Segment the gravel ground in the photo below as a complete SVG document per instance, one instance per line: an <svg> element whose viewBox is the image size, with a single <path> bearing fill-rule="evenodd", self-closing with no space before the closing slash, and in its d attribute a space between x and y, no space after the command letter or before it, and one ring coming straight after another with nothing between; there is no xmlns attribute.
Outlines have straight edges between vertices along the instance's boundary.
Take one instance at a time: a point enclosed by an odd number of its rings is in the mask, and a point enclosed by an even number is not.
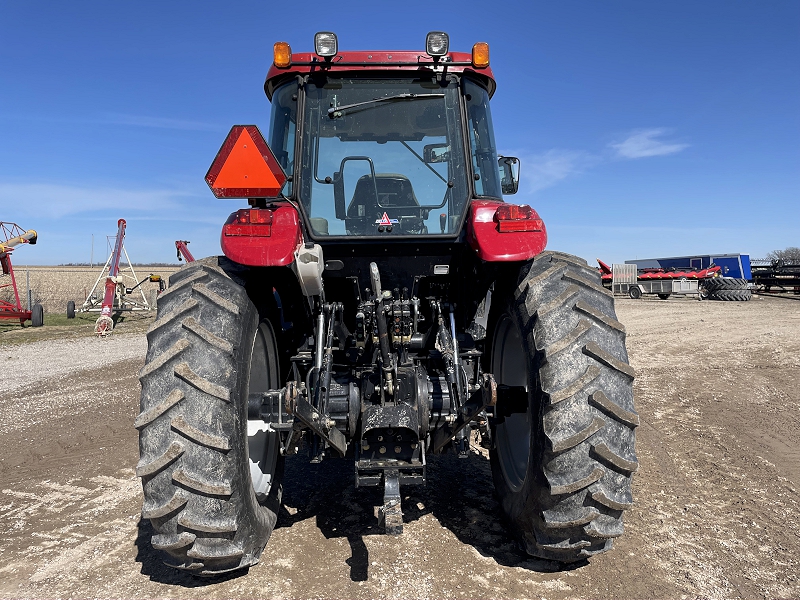
<svg viewBox="0 0 800 600"><path fill-rule="evenodd" d="M634 479L634 505L626 516L626 532L611 551L577 568L560 570L552 563L531 559L519 551L499 512L486 456L476 448L470 461L447 456L430 459L428 486L404 488L405 533L398 537L381 536L375 515L380 492L354 488L351 463L333 460L312 466L302 456L288 460L283 509L260 564L242 575L203 582L165 568L149 543L150 525L141 519L141 487L132 470L138 460L137 433L131 425L138 411L138 371L143 363L145 344L143 334L2 347L5 367L0 388L3 450L0 465L0 597L226 598L237 597L304 598L612 598L800 598L800 391L800 301L767 297L744 303L701 302L671 297L668 301L619 299L618 314L627 328L629 354L638 376L634 386L642 424L636 432L640 469Z"/></svg>
<svg viewBox="0 0 800 600"><path fill-rule="evenodd" d="M46 340L8 348L0 348L0 354L3 358L3 376L0 382L0 394L5 394L22 387L65 376L90 369L109 367L117 362L140 358L145 354L147 347L146 339L143 335L127 334L113 335L102 339L84 338L61 340Z"/></svg>

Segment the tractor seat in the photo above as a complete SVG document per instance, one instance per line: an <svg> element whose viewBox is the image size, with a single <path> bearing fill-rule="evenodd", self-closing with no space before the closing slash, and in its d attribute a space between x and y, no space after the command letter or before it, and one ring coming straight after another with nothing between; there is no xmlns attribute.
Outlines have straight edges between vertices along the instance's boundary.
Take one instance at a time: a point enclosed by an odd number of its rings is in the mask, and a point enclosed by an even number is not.
<svg viewBox="0 0 800 600"><path fill-rule="evenodd" d="M353 196L347 211L348 218L380 217L387 210L391 213L393 208L398 209L396 214L389 214L393 219L402 216L420 216L419 203L414 193L411 183L407 177L401 174L391 173L380 173L375 175L374 184L371 175L364 175L357 181ZM375 187L379 198L375 197Z"/></svg>

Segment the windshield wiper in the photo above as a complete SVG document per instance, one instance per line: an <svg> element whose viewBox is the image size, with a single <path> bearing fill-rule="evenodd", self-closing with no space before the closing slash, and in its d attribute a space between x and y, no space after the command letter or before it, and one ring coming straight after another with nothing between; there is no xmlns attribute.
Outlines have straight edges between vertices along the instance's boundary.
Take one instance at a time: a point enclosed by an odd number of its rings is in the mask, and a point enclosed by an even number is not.
<svg viewBox="0 0 800 600"><path fill-rule="evenodd" d="M445 94L426 94L404 93L398 95L382 97L371 100L330 108L328 110L328 115L332 118L342 117L344 111L358 107L389 101L411 99L445 98Z"/></svg>

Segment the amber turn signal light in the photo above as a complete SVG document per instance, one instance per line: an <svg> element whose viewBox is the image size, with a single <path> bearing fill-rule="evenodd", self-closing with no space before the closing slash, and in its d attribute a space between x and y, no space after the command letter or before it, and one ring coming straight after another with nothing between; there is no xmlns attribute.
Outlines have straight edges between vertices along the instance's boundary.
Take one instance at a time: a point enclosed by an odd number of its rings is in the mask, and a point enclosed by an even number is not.
<svg viewBox="0 0 800 600"><path fill-rule="evenodd" d="M472 63L475 68L484 68L489 66L489 45L485 42L477 42L472 49Z"/></svg>
<svg viewBox="0 0 800 600"><path fill-rule="evenodd" d="M275 67L284 68L291 66L292 54L290 45L286 42L275 42L273 49L274 58L273 60Z"/></svg>

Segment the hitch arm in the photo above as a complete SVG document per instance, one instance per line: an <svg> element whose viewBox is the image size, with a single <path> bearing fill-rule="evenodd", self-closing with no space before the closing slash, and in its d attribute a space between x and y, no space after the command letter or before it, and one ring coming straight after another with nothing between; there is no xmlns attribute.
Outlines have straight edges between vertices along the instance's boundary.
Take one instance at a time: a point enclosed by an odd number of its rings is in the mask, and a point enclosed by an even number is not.
<svg viewBox="0 0 800 600"><path fill-rule="evenodd" d="M293 415L323 439L342 456L346 454L347 444L345 436L337 429L333 420L322 414L318 411L302 396L298 396Z"/></svg>
<svg viewBox="0 0 800 600"><path fill-rule="evenodd" d="M388 326L384 310L383 295L381 284L380 275L376 262L370 263L370 273L371 283L375 297L375 313L379 337L379 346L383 367L382 367L386 382L387 393L390 397L394 397L394 384L393 380L394 370L394 366L390 350L388 335Z"/></svg>
<svg viewBox="0 0 800 600"><path fill-rule="evenodd" d="M434 432L432 443L432 450L434 454L438 453L464 429L485 407L495 405L497 400L497 387L493 374L484 374L480 394L475 394L462 406L456 419L453 424L440 427Z"/></svg>
<svg viewBox="0 0 800 600"><path fill-rule="evenodd" d="M327 413L327 408L329 397L329 390L332 373L332 366L333 360L332 353L333 339L335 327L337 323L341 318L344 306L340 303L334 303L330 305L326 305L326 312L328 312L327 330L324 347L322 351L321 361L317 359L320 366L317 374L318 378L315 390L315 400L314 405L318 408L321 413Z"/></svg>
<svg viewBox="0 0 800 600"><path fill-rule="evenodd" d="M326 415L321 413L308 402L303 395L299 394L295 385L291 381L284 390L285 408L288 414L292 415L304 425L322 438L342 456L346 453L347 443L345 436L336 428L335 422Z"/></svg>
<svg viewBox="0 0 800 600"><path fill-rule="evenodd" d="M318 322L315 363L316 375L313 404L306 399L304 395L298 393L297 386L290 382L285 389L285 408L287 412L311 430L343 456L347 448L346 438L336 427L335 423L327 413L327 408L332 371L332 349L335 324L343 309L339 302L321 307ZM326 324L325 312L328 318Z"/></svg>

